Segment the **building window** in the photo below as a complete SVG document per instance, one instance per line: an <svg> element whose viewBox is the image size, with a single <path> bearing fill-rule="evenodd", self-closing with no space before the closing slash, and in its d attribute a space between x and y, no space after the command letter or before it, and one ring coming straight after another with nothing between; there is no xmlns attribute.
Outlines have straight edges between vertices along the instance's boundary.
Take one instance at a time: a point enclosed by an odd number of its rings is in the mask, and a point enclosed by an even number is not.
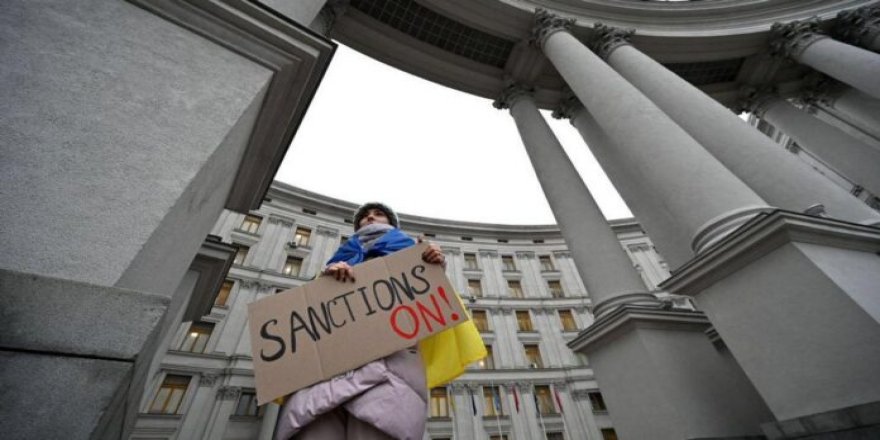
<svg viewBox="0 0 880 440"><path fill-rule="evenodd" d="M475 297L482 297L483 295L482 289L481 280L468 280L468 287L469 295Z"/></svg>
<svg viewBox="0 0 880 440"><path fill-rule="evenodd" d="M302 212L306 214L313 215L317 215L317 211L312 209L306 208L302 208Z"/></svg>
<svg viewBox="0 0 880 440"><path fill-rule="evenodd" d="M477 260L476 254L470 253L464 253L464 257L465 267L466 270L478 270L479 268Z"/></svg>
<svg viewBox="0 0 880 440"><path fill-rule="evenodd" d="M479 362L480 367L484 369L495 369L494 363L494 359L493 352L491 344L485 344L486 352L487 350L487 355L484 359Z"/></svg>
<svg viewBox="0 0 880 440"><path fill-rule="evenodd" d="M234 285L234 282L230 280L225 280L222 285L215 299L214 306L224 306L227 304L228 298Z"/></svg>
<svg viewBox="0 0 880 440"><path fill-rule="evenodd" d="M310 243L311 234L311 230L307 228L303 227L297 227L295 231L294 238L294 243L299 247L308 247Z"/></svg>
<svg viewBox="0 0 880 440"><path fill-rule="evenodd" d="M191 379L191 376L171 375L166 375L149 408L148 412L154 414L178 414L182 402Z"/></svg>
<svg viewBox="0 0 880 440"><path fill-rule="evenodd" d="M300 277L303 264L303 259L296 257L288 257L281 274L288 276L297 277Z"/></svg>
<svg viewBox="0 0 880 440"><path fill-rule="evenodd" d="M617 434L613 428L605 428L601 429L601 431L602 436L603 440L618 440Z"/></svg>
<svg viewBox="0 0 880 440"><path fill-rule="evenodd" d="M553 298L564 298L564 292L562 287L560 281L547 281L547 283Z"/></svg>
<svg viewBox="0 0 880 440"><path fill-rule="evenodd" d="M261 217L253 215L246 215L243 220L238 230L252 234L256 234L262 221Z"/></svg>
<svg viewBox="0 0 880 440"><path fill-rule="evenodd" d="M523 290L520 281L516 281L510 280L508 283L508 288L511 297L516 298L524 298Z"/></svg>
<svg viewBox="0 0 880 440"><path fill-rule="evenodd" d="M564 436L562 432L547 432L546 435L546 440L564 440Z"/></svg>
<svg viewBox="0 0 880 440"><path fill-rule="evenodd" d="M490 330L488 324L486 311L482 310L473 310L471 313L473 322L477 329L481 332L489 332Z"/></svg>
<svg viewBox="0 0 880 440"><path fill-rule="evenodd" d="M484 416L502 416L504 415L500 391L498 386L483 386L484 408Z"/></svg>
<svg viewBox="0 0 880 440"><path fill-rule="evenodd" d="M535 368L543 368L543 364L540 351L538 345L534 344L524 344L524 350L527 361L530 367Z"/></svg>
<svg viewBox="0 0 880 440"><path fill-rule="evenodd" d="M539 256L539 260L540 266L542 271L554 271L555 269L554 265L550 256L548 255L544 255L546 256Z"/></svg>
<svg viewBox="0 0 880 440"><path fill-rule="evenodd" d="M537 385L535 388L535 400L537 404L539 413L545 415L557 414L557 412L554 406L550 388L545 385Z"/></svg>
<svg viewBox="0 0 880 440"><path fill-rule="evenodd" d="M437 387L430 390L430 417L437 418L445 418L449 417L449 398L445 387Z"/></svg>
<svg viewBox="0 0 880 440"><path fill-rule="evenodd" d="M513 256L502 256L502 262L503 270L506 271L515 271L517 270Z"/></svg>
<svg viewBox="0 0 880 440"><path fill-rule="evenodd" d="M260 407L257 406L255 391L242 391L239 398L233 416L248 416L255 417L260 415Z"/></svg>
<svg viewBox="0 0 880 440"><path fill-rule="evenodd" d="M603 397L600 392L596 391L597 392L589 392L588 395L591 405L593 413L600 413L607 412L607 408Z"/></svg>
<svg viewBox="0 0 880 440"><path fill-rule="evenodd" d="M182 351L196 353L204 353L208 340L214 328L214 323L197 322L192 323L186 336L178 348L179 351Z"/></svg>
<svg viewBox="0 0 880 440"><path fill-rule="evenodd" d="M518 331L523 332L530 332L534 331L529 311L520 310L515 312L518 326Z"/></svg>
<svg viewBox="0 0 880 440"><path fill-rule="evenodd" d="M463 241L473 241L473 238L468 236L462 236L461 239Z"/></svg>
<svg viewBox="0 0 880 440"><path fill-rule="evenodd" d="M238 250L234 259L233 263L240 266L244 264L245 260L247 257L249 250L249 246L238 245Z"/></svg>
<svg viewBox="0 0 880 440"><path fill-rule="evenodd" d="M560 319L563 331L577 331L578 329L573 314L571 310L558 310L559 319Z"/></svg>

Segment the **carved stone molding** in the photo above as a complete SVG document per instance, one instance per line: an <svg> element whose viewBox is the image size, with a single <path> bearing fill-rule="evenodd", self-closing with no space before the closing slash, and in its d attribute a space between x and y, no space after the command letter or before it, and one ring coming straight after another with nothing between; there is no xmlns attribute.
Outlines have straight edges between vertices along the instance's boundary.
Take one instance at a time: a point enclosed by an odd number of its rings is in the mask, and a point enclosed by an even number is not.
<svg viewBox="0 0 880 440"><path fill-rule="evenodd" d="M588 400L590 391L588 390L580 389L576 389L571 391L570 396L575 400Z"/></svg>
<svg viewBox="0 0 880 440"><path fill-rule="evenodd" d="M534 259L537 257L536 256L535 252L531 251L518 251L516 252L515 253L516 257L520 259Z"/></svg>
<svg viewBox="0 0 880 440"><path fill-rule="evenodd" d="M504 314L510 314L512 313L514 309L511 307L507 306L503 306L496 309L497 310L501 313Z"/></svg>
<svg viewBox="0 0 880 440"><path fill-rule="evenodd" d="M632 252L649 251L651 250L651 246L649 244L645 243L633 243L635 244L631 244L627 245L628 250Z"/></svg>
<svg viewBox="0 0 880 440"><path fill-rule="evenodd" d="M254 280L242 280L240 284L242 289L251 290L258 288L260 285L260 283Z"/></svg>
<svg viewBox="0 0 880 440"><path fill-rule="evenodd" d="M808 19L810 20L797 21L793 21L789 23L774 23L771 27L769 38L769 48L771 55L786 58L797 59L809 45L819 40L830 37L821 33L818 18Z"/></svg>
<svg viewBox="0 0 880 440"><path fill-rule="evenodd" d="M467 385L464 383L458 382L454 382L450 384L449 385L449 386L453 393L459 393L463 392L467 389Z"/></svg>
<svg viewBox="0 0 880 440"><path fill-rule="evenodd" d="M335 237L339 235L339 231L325 226L321 225L317 226L315 230L318 235L323 235L329 237Z"/></svg>
<svg viewBox="0 0 880 440"><path fill-rule="evenodd" d="M570 31L575 24L576 20L572 18L565 18L547 11L546 9L539 8L535 10L534 23L530 33L529 43L540 50L549 37L557 32L564 31Z"/></svg>
<svg viewBox="0 0 880 440"><path fill-rule="evenodd" d="M806 76L800 95L797 99L804 104L809 106L822 105L833 107L834 103L846 86L839 82L825 75L818 73Z"/></svg>
<svg viewBox="0 0 880 440"><path fill-rule="evenodd" d="M458 248L448 247L442 247L441 245L441 250L444 254L452 256L455 255L460 255L462 251Z"/></svg>
<svg viewBox="0 0 880 440"><path fill-rule="evenodd" d="M478 252L480 256L487 257L498 257L498 253L496 250L480 249Z"/></svg>
<svg viewBox="0 0 880 440"><path fill-rule="evenodd" d="M217 374L210 373L206 373L201 375L199 379L199 386L208 386L206 387L214 386L218 378Z"/></svg>
<svg viewBox="0 0 880 440"><path fill-rule="evenodd" d="M862 45L874 40L880 33L880 4L874 4L859 8L840 12L837 16L837 20L833 35L838 39L844 42L855 45Z"/></svg>
<svg viewBox="0 0 880 440"><path fill-rule="evenodd" d="M218 389L217 394L217 398L220 400L237 400L241 393L241 388L236 386L223 386Z"/></svg>
<svg viewBox="0 0 880 440"><path fill-rule="evenodd" d="M553 256L557 258L571 258L571 252L566 250L567 251L553 251Z"/></svg>
<svg viewBox="0 0 880 440"><path fill-rule="evenodd" d="M591 42L590 47L600 58L605 59L616 49L621 46L631 44L630 39L635 32L635 29L625 29L608 26L597 22L594 26L594 38Z"/></svg>
<svg viewBox="0 0 880 440"><path fill-rule="evenodd" d="M294 220L274 215L270 215L268 218L269 224L279 224L284 227L291 228L294 226L295 222Z"/></svg>
<svg viewBox="0 0 880 440"><path fill-rule="evenodd" d="M509 83L502 91L497 99L493 103L493 107L500 110L503 109L510 109L518 100L532 96L534 91L534 87L528 87L518 83Z"/></svg>

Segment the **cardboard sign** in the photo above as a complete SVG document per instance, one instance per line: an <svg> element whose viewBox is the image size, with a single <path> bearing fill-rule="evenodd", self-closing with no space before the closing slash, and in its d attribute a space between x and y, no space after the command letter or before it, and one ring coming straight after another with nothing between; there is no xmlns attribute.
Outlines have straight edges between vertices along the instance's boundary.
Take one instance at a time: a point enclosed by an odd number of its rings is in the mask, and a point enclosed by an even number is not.
<svg viewBox="0 0 880 440"><path fill-rule="evenodd" d="M416 246L354 266L355 282L342 282L330 277L321 277L310 283L249 304L248 315L258 403L262 404L363 365L415 344L419 340L469 319L455 293L441 266L424 262L421 257L428 244Z"/></svg>

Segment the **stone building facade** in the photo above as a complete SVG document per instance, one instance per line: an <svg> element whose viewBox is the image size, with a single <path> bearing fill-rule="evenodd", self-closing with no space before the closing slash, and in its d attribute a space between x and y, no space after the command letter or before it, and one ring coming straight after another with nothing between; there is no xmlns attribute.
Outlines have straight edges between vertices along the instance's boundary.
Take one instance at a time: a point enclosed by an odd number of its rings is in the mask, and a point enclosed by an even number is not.
<svg viewBox="0 0 880 440"><path fill-rule="evenodd" d="M593 322L592 301L572 262L570 254L556 226L514 226L460 222L402 214L402 229L412 236L423 235L442 246L448 260L447 275L465 300L492 354L487 360L470 368L466 374L448 386L431 390L427 439L610 439L615 434L598 385L586 358L573 352L566 344ZM238 246L236 259L210 313L192 321L182 322L169 340L156 375L150 379L132 439L236 439L269 438L278 406L256 407L249 335L246 326L246 304L313 279L341 242L351 235L353 204L275 182L260 209L243 214L225 210L211 231L224 242ZM659 293L656 286L670 274L664 262L638 224L631 220L613 220L612 227L648 290Z"/></svg>

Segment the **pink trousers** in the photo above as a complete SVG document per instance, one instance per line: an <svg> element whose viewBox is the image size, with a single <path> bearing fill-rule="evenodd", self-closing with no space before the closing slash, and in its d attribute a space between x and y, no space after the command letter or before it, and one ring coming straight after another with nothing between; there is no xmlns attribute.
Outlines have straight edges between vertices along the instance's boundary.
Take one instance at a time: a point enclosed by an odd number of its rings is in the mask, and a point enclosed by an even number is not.
<svg viewBox="0 0 880 440"><path fill-rule="evenodd" d="M344 408L338 408L320 416L293 437L294 440L393 440L391 437L369 424L358 419L350 414Z"/></svg>

